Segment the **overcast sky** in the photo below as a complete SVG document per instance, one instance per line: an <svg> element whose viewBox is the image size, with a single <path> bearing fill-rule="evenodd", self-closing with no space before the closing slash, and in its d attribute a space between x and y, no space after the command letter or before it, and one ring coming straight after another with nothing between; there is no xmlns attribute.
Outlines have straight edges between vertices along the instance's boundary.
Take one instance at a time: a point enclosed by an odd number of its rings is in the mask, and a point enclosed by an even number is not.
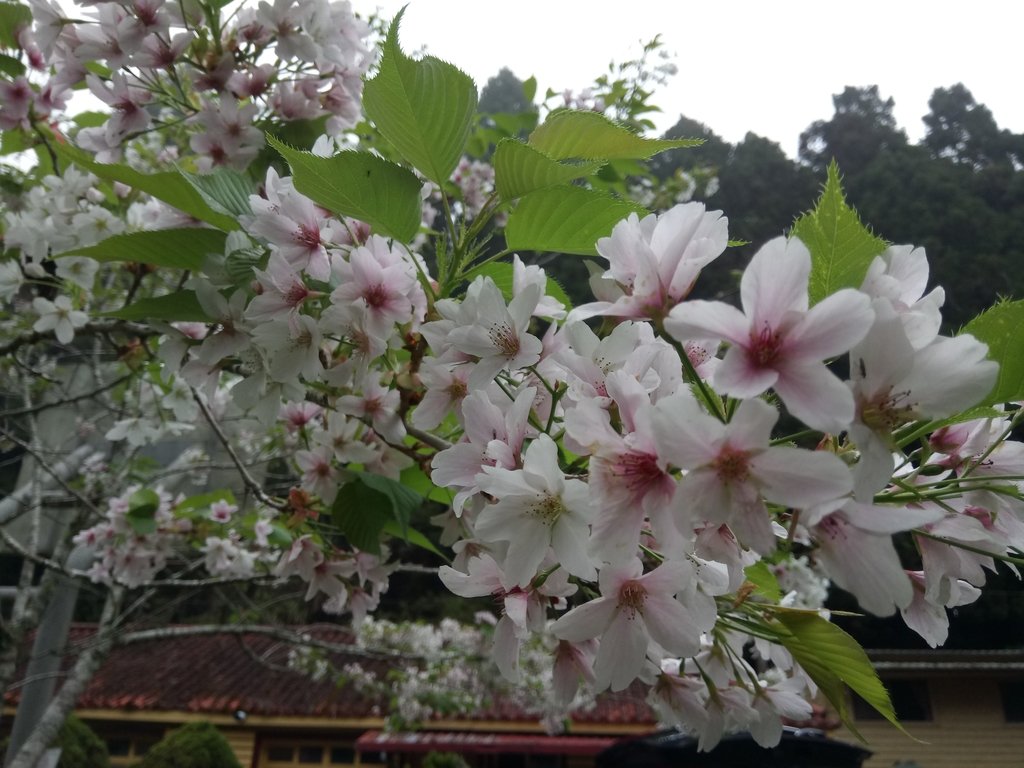
<svg viewBox="0 0 1024 768"><path fill-rule="evenodd" d="M384 17L391 17L408 1L400 38L406 52L425 47L469 73L481 86L504 65L522 79L536 75L541 95L546 88L580 90L606 71L609 60L624 61L638 55L641 43L659 34L680 70L654 97L665 113L655 119L661 131L671 126L681 113L704 123L730 142L739 142L748 130L775 140L793 157L800 132L815 120L832 116L831 95L850 85L879 85L883 97L894 97L897 120L915 142L923 135L922 116L928 112L927 100L934 88L964 82L978 101L991 109L999 126L1024 133L1024 94L1021 35L1024 27L1024 4L1015 0L958 2L905 0L774 0L709 0L705 2L633 0L377 0ZM352 0L356 11L370 10L362 0Z"/></svg>

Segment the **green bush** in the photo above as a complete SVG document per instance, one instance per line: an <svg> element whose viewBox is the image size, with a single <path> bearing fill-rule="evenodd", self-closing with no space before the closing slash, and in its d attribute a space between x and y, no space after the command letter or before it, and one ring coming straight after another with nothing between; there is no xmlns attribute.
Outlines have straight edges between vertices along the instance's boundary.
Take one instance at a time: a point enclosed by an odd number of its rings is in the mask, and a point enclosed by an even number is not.
<svg viewBox="0 0 1024 768"><path fill-rule="evenodd" d="M434 751L427 753L423 762L423 768L468 768L468 764L459 754L451 752L439 752Z"/></svg>
<svg viewBox="0 0 1024 768"><path fill-rule="evenodd" d="M51 746L58 747L62 750L57 768L110 768L108 751L104 742L85 724L74 715L70 715L61 729ZM10 736L0 739L0 762L2 762L9 746Z"/></svg>
<svg viewBox="0 0 1024 768"><path fill-rule="evenodd" d="M110 768L109 757L106 745L89 727L75 716L71 714L62 727L53 745L62 749L57 768Z"/></svg>
<svg viewBox="0 0 1024 768"><path fill-rule="evenodd" d="M136 766L136 768L242 768L224 736L212 724L205 722L198 722L189 724L169 734L152 748Z"/></svg>

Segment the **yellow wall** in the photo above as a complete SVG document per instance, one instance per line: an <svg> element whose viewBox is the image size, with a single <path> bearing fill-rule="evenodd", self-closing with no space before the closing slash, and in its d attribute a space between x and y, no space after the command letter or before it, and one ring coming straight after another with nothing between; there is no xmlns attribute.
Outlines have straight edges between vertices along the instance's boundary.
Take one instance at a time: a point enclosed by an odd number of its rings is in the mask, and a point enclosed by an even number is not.
<svg viewBox="0 0 1024 768"><path fill-rule="evenodd" d="M874 755L864 763L864 768L890 768L900 761L914 761L922 768L1021 768L1024 764L1024 723L1007 723L1004 719L997 680L992 678L947 677L928 681L933 720L926 722L907 722L903 725L911 735L925 743L915 742L885 721L860 721L856 724ZM837 738L856 743L856 739L842 728L833 735Z"/></svg>

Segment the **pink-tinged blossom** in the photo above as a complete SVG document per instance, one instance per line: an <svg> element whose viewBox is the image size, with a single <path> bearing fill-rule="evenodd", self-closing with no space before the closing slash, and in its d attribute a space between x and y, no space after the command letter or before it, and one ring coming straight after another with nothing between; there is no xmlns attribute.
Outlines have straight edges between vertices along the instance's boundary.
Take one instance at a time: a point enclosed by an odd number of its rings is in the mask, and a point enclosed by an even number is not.
<svg viewBox="0 0 1024 768"><path fill-rule="evenodd" d="M0 129L9 130L20 128L29 129L29 116L34 98L34 93L27 79L23 76L19 76L10 81L0 80Z"/></svg>
<svg viewBox="0 0 1024 768"><path fill-rule="evenodd" d="M766 749L778 746L783 732L783 718L791 722L802 722L808 720L813 714L812 706L806 695L806 684L800 678L790 678L771 685L762 685L754 694L752 705L758 717L749 724L749 732L757 744Z"/></svg>
<svg viewBox="0 0 1024 768"><path fill-rule="evenodd" d="M672 656L690 656L699 650L699 633L684 607L674 597L692 575L692 570L682 561L667 561L645 575L640 560L634 559L625 565L605 568L599 573L601 597L574 608L551 625L551 632L560 639L578 642L600 637L600 645L594 666L596 691L609 687L614 691L624 690L640 673L653 643Z"/></svg>
<svg viewBox="0 0 1024 768"><path fill-rule="evenodd" d="M308 288L298 270L283 257L282 253L274 251L270 256L266 270L254 270L260 290L245 310L245 316L249 321L262 322L280 318L294 319L306 299L318 297L320 294Z"/></svg>
<svg viewBox="0 0 1024 768"><path fill-rule="evenodd" d="M565 571L555 571L538 588L506 590L503 585L507 580L494 558L487 554L469 559L465 573L446 566L441 567L438 574L441 580L450 591L463 597L491 596L502 600L503 611L494 633L493 658L503 676L514 683L519 678L519 652L522 641L532 633L544 630L548 606L554 601L564 603L564 598L574 593L577 588L568 582Z"/></svg>
<svg viewBox="0 0 1024 768"><path fill-rule="evenodd" d="M303 400L284 403L280 409L279 417L283 422L288 432L295 432L304 428L319 419L323 412L323 408L317 404Z"/></svg>
<svg viewBox="0 0 1024 768"><path fill-rule="evenodd" d="M461 515L466 501L480 493L479 477L485 466L500 466L507 469L514 469L520 465L520 452L528 427L528 421L535 395L535 389L525 388L504 411L492 402L485 391L475 391L463 400L463 410L465 425L465 437L463 441L437 453L432 460L431 478L437 486L457 488L452 504L456 516Z"/></svg>
<svg viewBox="0 0 1024 768"><path fill-rule="evenodd" d="M815 555L834 583L853 594L865 610L878 616L889 616L897 609L904 609L910 604L913 594L912 586L901 564L892 541L892 534L936 521L944 513L935 506L905 507L878 506L847 500L840 504L834 503L815 510L805 511L802 522L808 527L811 537L818 546Z"/></svg>
<svg viewBox="0 0 1024 768"><path fill-rule="evenodd" d="M397 389L387 389L382 386L375 372L364 377L361 387L362 395L347 395L338 399L337 412L359 418L370 425L377 434L386 441L399 445L407 433L398 411L400 404L400 394Z"/></svg>
<svg viewBox="0 0 1024 768"><path fill-rule="evenodd" d="M256 326L252 332L253 343L263 349L269 356L269 374L275 380L281 382L297 380L300 376L308 381L318 381L323 372L323 366L320 356L320 346L322 342L322 336L316 321L312 317L305 315L297 315L292 321L277 319Z"/></svg>
<svg viewBox="0 0 1024 768"><path fill-rule="evenodd" d="M238 511L238 506L225 500L219 500L210 505L210 511L209 515L211 520L218 523L224 524L230 521L234 513Z"/></svg>
<svg viewBox="0 0 1024 768"><path fill-rule="evenodd" d="M904 245L890 247L872 261L860 290L875 299L884 297L901 317L906 335L916 350L933 340L938 333L941 323L941 309L945 298L944 291L940 286L925 295L929 274L929 266L924 249Z"/></svg>
<svg viewBox="0 0 1024 768"><path fill-rule="evenodd" d="M535 284L540 288L541 297L533 313L537 317L561 320L567 315L564 304L551 296L547 295L548 279L543 268L536 265L525 265L516 253L513 257L513 295L517 295L523 291L527 285Z"/></svg>
<svg viewBox="0 0 1024 768"><path fill-rule="evenodd" d="M833 454L781 446L770 446L772 430L779 414L770 404L758 399L742 401L729 423L724 423L704 412L687 389L658 403L654 427L659 458L685 471L679 494L693 520L728 524L743 543L765 556L775 549L775 542L765 500L789 507L803 508L842 497L852 490L852 479L846 464Z"/></svg>
<svg viewBox="0 0 1024 768"><path fill-rule="evenodd" d="M296 575L308 582L313 578L314 569L326 559L321 548L313 539L311 535L307 534L296 539L282 555L274 569L274 574L279 577L286 578Z"/></svg>
<svg viewBox="0 0 1024 768"><path fill-rule="evenodd" d="M553 655L552 676L552 684L555 701L562 706L570 706L577 692L581 681L588 687L593 687L595 680L593 666L599 646L595 640L587 640L575 643L559 639Z"/></svg>
<svg viewBox="0 0 1024 768"><path fill-rule="evenodd" d="M567 479L559 468L557 446L547 434L541 434L526 450L522 469L511 470L500 467L485 466L478 481L480 489L497 500L481 510L475 525L475 533L484 541L508 541L508 548L503 564L506 588L529 586L549 549L553 549L556 561L570 574L592 582L598 574L588 553L589 525L592 509L587 484L577 479Z"/></svg>
<svg viewBox="0 0 1024 768"><path fill-rule="evenodd" d="M448 335L449 343L461 352L479 358L468 380L470 389L485 387L502 370L514 371L539 362L542 348L541 340L526 331L541 295L540 287L531 283L506 306L504 299L492 280L484 276L478 290L475 321L453 328Z"/></svg>
<svg viewBox="0 0 1024 768"><path fill-rule="evenodd" d="M201 171L208 171L215 167L226 166L243 169L254 159L264 144L263 133L253 125L257 110L256 105L251 103L241 106L232 96L224 95L217 100L205 102L201 111L194 119L201 130L190 138L190 148L198 154L197 165Z"/></svg>
<svg viewBox="0 0 1024 768"><path fill-rule="evenodd" d="M416 267L399 248L390 246L384 238L374 235L365 245L354 248L350 253L347 261L339 261L335 267L340 283L331 294L332 304L357 305L365 312L367 332L382 340L390 339L398 325L422 321L426 311L426 297L417 279Z"/></svg>
<svg viewBox="0 0 1024 768"><path fill-rule="evenodd" d="M235 291L229 299L225 298L213 285L204 280L197 280L194 285L197 298L205 314L217 324L216 330L205 337L197 354L199 360L208 365L215 365L225 358L238 353L249 345L247 326L243 319L243 313L246 297L243 290Z"/></svg>
<svg viewBox="0 0 1024 768"><path fill-rule="evenodd" d="M264 238L279 250L286 260L296 269L305 271L316 280L327 281L331 274L331 265L327 247L336 240L335 228L337 223L316 208L311 200L295 191L289 179L279 179L273 169L268 169L266 183L267 199L253 195L249 197L254 216L247 226L247 231Z"/></svg>
<svg viewBox="0 0 1024 768"><path fill-rule="evenodd" d="M812 260L806 247L797 239L776 238L762 247L752 259L741 280L742 311L722 302L692 301L677 306L665 321L665 329L680 341L722 339L732 344L711 380L718 391L740 398L753 398L773 387L791 414L812 428L839 433L847 427L854 417L854 400L845 385L821 362L848 350L866 335L874 318L869 297L850 289L840 290L809 309L808 284Z"/></svg>
<svg viewBox="0 0 1024 768"><path fill-rule="evenodd" d="M91 93L115 110L107 121L104 128L108 144L113 145L121 143L131 134L141 132L150 126L151 118L145 107L152 99L151 93L141 87L131 85L122 73L115 72L108 83L91 74L85 77Z"/></svg>
<svg viewBox="0 0 1024 768"><path fill-rule="evenodd" d="M664 545L672 546L680 540L680 529L672 511L677 481L668 473L665 460L660 457L656 448L653 422L655 413L645 390L635 378L621 371L610 373L606 380L608 394L618 407L625 434L621 435L611 427L610 413L593 400L584 401L565 413L566 432L575 452L590 454L589 481L592 497L601 500L593 525L592 547L594 556L611 563L621 563L634 557L645 519L649 519L655 536Z"/></svg>
<svg viewBox="0 0 1024 768"><path fill-rule="evenodd" d="M675 207L660 215L650 214L641 220L635 213L617 224L609 236L597 241L597 252L609 262L609 268L604 276L621 286L623 294L613 302L598 302L578 307L570 316L581 319L595 315L608 315L638 318L660 319L688 296L701 270L723 252L728 242L728 221L720 211L707 212L703 203L686 203Z"/></svg>
<svg viewBox="0 0 1024 768"><path fill-rule="evenodd" d="M908 571L914 593L910 604L901 610L901 614L907 626L918 634L933 648L945 644L948 634L949 620L946 610L972 603L980 597L981 590L963 580L943 580L941 592L934 600L928 598L925 593L925 574L921 571Z"/></svg>
<svg viewBox="0 0 1024 768"><path fill-rule="evenodd" d="M461 403L469 393L468 382L469 371L466 366L457 362L451 363L430 357L423 360L420 370L420 378L426 390L411 419L413 425L420 430L431 430L438 426L453 411L462 422Z"/></svg>
<svg viewBox="0 0 1024 768"><path fill-rule="evenodd" d="M324 430L316 432L313 437L314 442L326 447L332 452L335 460L341 465L354 463L363 464L373 461L378 452L373 445L368 444L358 437L358 432L361 426L359 420L347 418L344 414L332 411L327 414L327 424Z"/></svg>
<svg viewBox="0 0 1024 768"><path fill-rule="evenodd" d="M942 419L974 405L992 389L998 373L998 364L986 359L987 346L968 334L951 337L937 337L921 348L916 349L908 338L901 318L884 299L875 302L876 319L865 339L851 350L851 385L856 407L856 417L849 431L861 454L855 469L857 499L867 501L889 482L894 467L890 442L892 430L904 424L919 419Z"/></svg>
<svg viewBox="0 0 1024 768"><path fill-rule="evenodd" d="M33 326L33 330L39 333L53 332L59 342L63 344L68 344L73 340L76 329L84 327L88 321L88 316L85 312L74 309L70 297L63 295L57 295L53 301L40 297L33 298L32 308L39 316Z"/></svg>

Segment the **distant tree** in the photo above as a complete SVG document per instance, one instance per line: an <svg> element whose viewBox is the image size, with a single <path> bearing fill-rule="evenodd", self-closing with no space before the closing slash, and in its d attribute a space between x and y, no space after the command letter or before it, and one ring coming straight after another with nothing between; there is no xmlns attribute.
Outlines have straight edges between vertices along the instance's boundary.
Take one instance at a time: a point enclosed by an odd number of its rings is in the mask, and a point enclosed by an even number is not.
<svg viewBox="0 0 1024 768"><path fill-rule="evenodd" d="M842 93L832 96L835 112L831 120L814 122L800 137L799 158L817 172L823 173L831 159L835 158L843 172L848 175L859 173L881 152L908 144L906 134L898 127L893 113L894 103L892 98L882 100L877 85L859 88L847 86Z"/></svg>
<svg viewBox="0 0 1024 768"><path fill-rule="evenodd" d="M534 106L524 89L524 82L517 77L509 68L503 67L496 75L490 78L482 90L479 101L479 111L486 114L503 113L515 114L535 110Z"/></svg>
<svg viewBox="0 0 1024 768"><path fill-rule="evenodd" d="M991 112L985 105L977 103L969 90L961 82L951 87L935 89L929 101L930 112L922 118L927 128L924 144L934 156L970 165L977 169L993 166L1003 166L1014 167L1022 162L1020 137L999 128Z"/></svg>
<svg viewBox="0 0 1024 768"><path fill-rule="evenodd" d="M72 714L67 720L62 728L54 745L62 750L57 768L109 768L110 764L107 747L94 731Z"/></svg>
<svg viewBox="0 0 1024 768"><path fill-rule="evenodd" d="M649 163L654 174L660 178L668 178L679 168L689 169L696 166L709 166L720 169L728 162L732 146L703 123L680 114L679 121L665 133L663 139L703 138L705 143L697 147L681 152L669 152L656 155Z"/></svg>

